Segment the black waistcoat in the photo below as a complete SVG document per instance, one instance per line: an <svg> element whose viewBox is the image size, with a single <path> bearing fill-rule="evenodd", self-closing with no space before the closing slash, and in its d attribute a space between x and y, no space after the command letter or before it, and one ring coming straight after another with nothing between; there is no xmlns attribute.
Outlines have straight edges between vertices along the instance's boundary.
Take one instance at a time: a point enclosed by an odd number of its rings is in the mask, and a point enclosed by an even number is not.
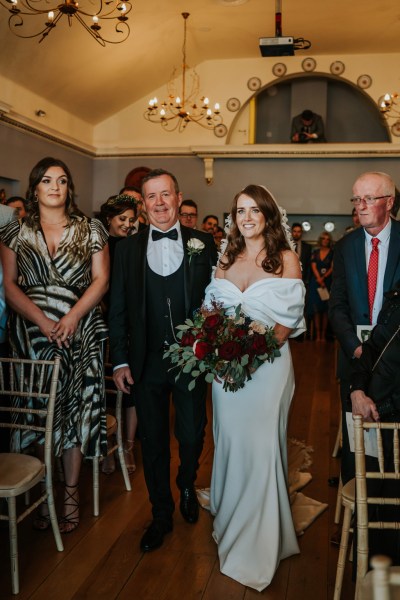
<svg viewBox="0 0 400 600"><path fill-rule="evenodd" d="M184 275L184 260L177 271L166 277L156 274L146 263L146 313L147 345L149 350L160 350L165 342L170 344L174 342L173 333L176 333L175 328L172 332L171 321L171 317L174 328L178 325L184 323L186 317L185 312Z"/></svg>

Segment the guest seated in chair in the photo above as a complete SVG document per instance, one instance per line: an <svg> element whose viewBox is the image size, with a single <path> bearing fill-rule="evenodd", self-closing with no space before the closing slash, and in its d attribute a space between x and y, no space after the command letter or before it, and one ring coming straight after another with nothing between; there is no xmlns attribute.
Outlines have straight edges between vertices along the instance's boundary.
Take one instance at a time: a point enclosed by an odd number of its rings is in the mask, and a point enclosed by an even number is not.
<svg viewBox="0 0 400 600"><path fill-rule="evenodd" d="M395 288L385 294L386 299L370 337L362 346L362 353L359 359L353 361L353 372L351 378L351 394L352 413L361 415L365 421L400 422L400 281ZM379 554L389 555L395 564L400 565L400 535L398 531L371 530L369 534L369 545L370 555ZM372 482L375 489L370 491L371 495L378 497L385 495L399 497L399 482L395 480L377 481ZM370 508L375 511L373 520L392 521L400 521L400 506L379 506ZM382 431L384 447L385 461L393 462L392 432ZM366 456L366 471L379 471L377 458Z"/></svg>

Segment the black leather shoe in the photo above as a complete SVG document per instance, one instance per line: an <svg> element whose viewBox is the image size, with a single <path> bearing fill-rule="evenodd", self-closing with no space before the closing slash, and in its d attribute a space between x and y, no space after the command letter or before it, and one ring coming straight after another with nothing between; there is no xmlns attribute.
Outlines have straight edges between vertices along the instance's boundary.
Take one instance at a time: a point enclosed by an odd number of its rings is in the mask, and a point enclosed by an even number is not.
<svg viewBox="0 0 400 600"><path fill-rule="evenodd" d="M168 533L172 531L172 524L159 520L153 520L149 527L143 536L140 543L140 548L142 552L149 552L154 550L158 548L163 544L164 536Z"/></svg>
<svg viewBox="0 0 400 600"><path fill-rule="evenodd" d="M193 487L191 488L185 488L181 490L180 510L183 517L187 522L193 524L198 521L199 513L199 506L196 493Z"/></svg>

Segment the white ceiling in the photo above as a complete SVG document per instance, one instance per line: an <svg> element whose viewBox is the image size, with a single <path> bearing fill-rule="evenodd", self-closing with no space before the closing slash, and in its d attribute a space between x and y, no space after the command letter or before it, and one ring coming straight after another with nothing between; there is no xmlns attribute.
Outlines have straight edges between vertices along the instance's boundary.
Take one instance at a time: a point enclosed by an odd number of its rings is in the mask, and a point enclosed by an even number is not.
<svg viewBox="0 0 400 600"><path fill-rule="evenodd" d="M37 39L24 40L17 37L8 30L8 12L0 5L0 74L92 124L96 124L161 86L168 80L174 66L181 65L183 30L182 12L189 12L187 43L187 63L193 67L205 60L259 57L258 37L274 35L275 0L249 0L241 4L236 0L132 0L133 8L129 16L131 35L124 43L102 47L92 39L76 21L70 29L67 22L61 22L40 45ZM311 50L298 52L308 56L328 54L397 53L400 48L400 0L282 0L283 35L306 38L312 42ZM95 0L79 0L82 7L86 1L95 5ZM0 100L5 99L0 88ZM48 11L53 2L48 0Z"/></svg>

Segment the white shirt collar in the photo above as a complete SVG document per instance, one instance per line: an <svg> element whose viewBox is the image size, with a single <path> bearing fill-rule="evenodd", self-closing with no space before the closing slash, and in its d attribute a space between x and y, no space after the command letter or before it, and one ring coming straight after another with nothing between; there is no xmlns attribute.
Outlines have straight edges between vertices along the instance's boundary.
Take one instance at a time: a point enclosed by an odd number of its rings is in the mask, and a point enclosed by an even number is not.
<svg viewBox="0 0 400 600"><path fill-rule="evenodd" d="M377 236L371 236L364 228L365 237L367 244L371 245L371 241L373 237L377 237L380 241L381 244L386 244L388 241L390 237L391 229L391 223L392 219L390 217L389 220L386 226L381 230Z"/></svg>

